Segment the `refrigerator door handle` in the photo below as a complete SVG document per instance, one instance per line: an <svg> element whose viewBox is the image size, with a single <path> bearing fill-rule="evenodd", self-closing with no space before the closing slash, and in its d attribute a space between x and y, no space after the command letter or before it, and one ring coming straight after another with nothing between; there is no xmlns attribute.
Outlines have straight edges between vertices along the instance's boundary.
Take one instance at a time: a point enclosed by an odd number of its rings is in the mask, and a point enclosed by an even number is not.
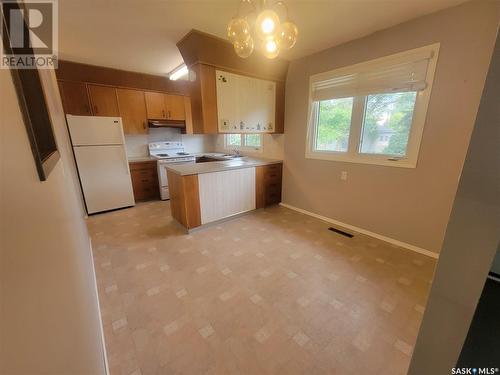
<svg viewBox="0 0 500 375"><path fill-rule="evenodd" d="M127 175L131 175L130 174L129 164L127 158L125 158L125 163L126 171Z"/></svg>

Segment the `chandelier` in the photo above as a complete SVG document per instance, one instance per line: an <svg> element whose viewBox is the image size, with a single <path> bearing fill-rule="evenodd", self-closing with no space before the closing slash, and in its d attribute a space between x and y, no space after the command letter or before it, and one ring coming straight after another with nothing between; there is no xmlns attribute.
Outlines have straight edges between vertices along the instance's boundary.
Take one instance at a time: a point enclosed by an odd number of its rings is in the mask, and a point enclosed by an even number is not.
<svg viewBox="0 0 500 375"><path fill-rule="evenodd" d="M228 24L227 29L227 35L232 44L237 55L242 58L248 58L252 53L256 44L258 42L265 57L271 59L276 58L282 50L286 50L290 49L295 45L298 34L298 29L296 25L288 19L288 9L286 5L283 1L250 0L241 0L238 9L237 15L232 18ZM243 8L247 8L246 12L242 12ZM282 16L283 22L281 22L280 15Z"/></svg>

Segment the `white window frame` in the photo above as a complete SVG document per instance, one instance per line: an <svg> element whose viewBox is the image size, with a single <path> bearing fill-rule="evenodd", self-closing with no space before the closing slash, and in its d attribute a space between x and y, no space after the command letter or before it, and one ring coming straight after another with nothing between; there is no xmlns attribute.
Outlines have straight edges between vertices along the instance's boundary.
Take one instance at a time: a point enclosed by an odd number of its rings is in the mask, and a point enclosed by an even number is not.
<svg viewBox="0 0 500 375"><path fill-rule="evenodd" d="M416 168L426 117L429 101L432 89L440 44L438 43L353 65L314 75L310 77L309 88L309 100L305 157L309 159L317 159L388 166L408 168ZM313 82L317 81L318 77L341 74L347 74L360 68L368 68L372 66L378 66L382 63L404 58L414 54L428 51L432 54L428 66L426 79L427 85L425 89L417 92L414 109L412 123L409 134L406 156L401 157L379 154L360 153L361 138L367 95L354 96L348 147L347 152L316 150L315 146L317 131L317 123L319 102L314 102L312 98Z"/></svg>
<svg viewBox="0 0 500 375"><path fill-rule="evenodd" d="M255 152L262 152L263 150L263 136L262 134L250 133L227 133L225 134L224 135L224 149L227 150L237 150ZM246 145L245 136L248 135L258 135L260 138L260 147L248 146ZM241 142L241 146L237 146L228 144L227 140L229 135L239 135L240 137Z"/></svg>

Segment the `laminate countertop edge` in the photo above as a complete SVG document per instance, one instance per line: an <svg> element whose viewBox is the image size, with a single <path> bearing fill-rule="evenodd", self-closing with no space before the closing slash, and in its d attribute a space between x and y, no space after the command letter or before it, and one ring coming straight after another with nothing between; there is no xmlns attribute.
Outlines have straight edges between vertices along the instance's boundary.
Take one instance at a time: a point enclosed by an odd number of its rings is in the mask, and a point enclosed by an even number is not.
<svg viewBox="0 0 500 375"><path fill-rule="evenodd" d="M129 163L136 163L152 161L156 161L159 160L150 156L137 156L139 157L134 156L132 157L128 157L127 159Z"/></svg>
<svg viewBox="0 0 500 375"><path fill-rule="evenodd" d="M248 168L283 163L283 160L273 159L269 159L249 157L243 157L240 159L208 162L200 163L174 163L170 165L166 165L167 169L172 172L184 176L219 172L223 171Z"/></svg>

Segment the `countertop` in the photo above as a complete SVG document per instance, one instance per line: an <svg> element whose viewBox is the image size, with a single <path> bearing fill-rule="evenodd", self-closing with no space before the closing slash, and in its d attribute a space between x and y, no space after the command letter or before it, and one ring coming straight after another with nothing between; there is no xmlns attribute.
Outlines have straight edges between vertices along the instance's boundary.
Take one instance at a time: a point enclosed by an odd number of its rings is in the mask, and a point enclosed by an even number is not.
<svg viewBox="0 0 500 375"><path fill-rule="evenodd" d="M241 158L228 160L199 163L174 163L166 166L168 170L181 175L189 175L209 173L224 171L229 170L247 168L260 166L273 164L282 163L282 160L250 157L243 157ZM203 154L207 155L208 153Z"/></svg>
<svg viewBox="0 0 500 375"><path fill-rule="evenodd" d="M127 157L129 163L139 162L152 161L156 161L159 159L150 156L148 155L143 155L141 156L128 156L128 159ZM221 157L226 154L218 152L203 152L201 153L194 153L189 155L197 157L203 156L212 157Z"/></svg>
<svg viewBox="0 0 500 375"><path fill-rule="evenodd" d="M128 157L128 162L130 163L139 162L152 161L156 161L157 159L152 157L148 155L149 156L134 156Z"/></svg>

